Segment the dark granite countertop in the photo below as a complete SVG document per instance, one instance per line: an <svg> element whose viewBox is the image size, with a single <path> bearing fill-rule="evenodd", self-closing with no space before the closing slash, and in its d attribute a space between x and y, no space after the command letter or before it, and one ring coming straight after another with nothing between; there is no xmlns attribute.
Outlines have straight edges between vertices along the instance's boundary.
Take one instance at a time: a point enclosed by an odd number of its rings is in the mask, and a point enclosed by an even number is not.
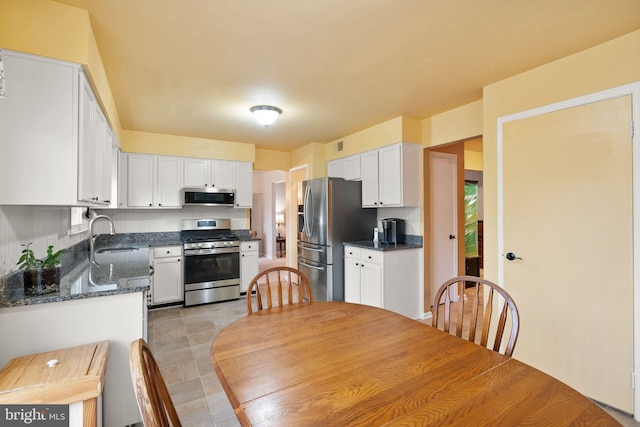
<svg viewBox="0 0 640 427"><path fill-rule="evenodd" d="M134 251L106 253L95 253L96 263L90 263L87 251L85 258L70 271L61 277L59 291L43 295L31 296L26 296L20 280L20 286L16 286L9 292L4 292L4 298L0 298L0 308L48 303L79 299L98 297L146 291L150 288L149 273L149 247L140 247Z"/></svg>
<svg viewBox="0 0 640 427"><path fill-rule="evenodd" d="M38 304L146 291L150 288L149 273L149 251L152 247L182 245L179 232L155 232L153 233L122 233L111 236L107 234L99 235L96 241L95 263L90 263L88 239L64 250L62 265L62 274L59 291L37 296L25 296L22 272L18 271L0 279L0 308ZM260 241L260 238L251 238L248 230L234 230L240 241ZM137 250L123 251L99 252L105 248L133 248Z"/></svg>
<svg viewBox="0 0 640 427"><path fill-rule="evenodd" d="M381 251L394 251L398 250L419 249L423 247L422 243L413 243L411 242L403 244L399 244L395 245L378 242L374 243L374 241L367 241L344 242L343 246L352 246L367 249Z"/></svg>

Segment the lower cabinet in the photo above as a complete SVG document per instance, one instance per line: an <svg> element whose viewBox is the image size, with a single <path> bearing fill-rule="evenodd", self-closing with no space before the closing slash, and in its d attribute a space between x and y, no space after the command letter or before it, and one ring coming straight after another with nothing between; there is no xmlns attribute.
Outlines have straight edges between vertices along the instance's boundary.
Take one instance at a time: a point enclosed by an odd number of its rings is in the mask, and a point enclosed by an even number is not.
<svg viewBox="0 0 640 427"><path fill-rule="evenodd" d="M372 250L346 245L344 258L345 266L345 302L365 304L393 311L411 318L420 318L420 289L421 283L419 279L419 249L409 249L384 251Z"/></svg>
<svg viewBox="0 0 640 427"><path fill-rule="evenodd" d="M150 306L154 306L180 302L184 301L183 277L182 246L168 246L164 247L156 247L150 250L150 262L153 272L150 278Z"/></svg>
<svg viewBox="0 0 640 427"><path fill-rule="evenodd" d="M251 281L259 272L259 241L247 241L245 242L241 242L240 247L240 279L241 283L240 288L240 292L246 292Z"/></svg>

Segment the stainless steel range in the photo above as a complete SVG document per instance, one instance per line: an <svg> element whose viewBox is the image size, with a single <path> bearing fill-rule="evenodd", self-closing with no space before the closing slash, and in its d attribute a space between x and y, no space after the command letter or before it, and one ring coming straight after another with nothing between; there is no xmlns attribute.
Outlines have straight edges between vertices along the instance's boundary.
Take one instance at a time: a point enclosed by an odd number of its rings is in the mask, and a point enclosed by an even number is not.
<svg viewBox="0 0 640 427"><path fill-rule="evenodd" d="M229 219L187 219L181 221L181 238L183 242L184 268L184 305L189 306L236 299L240 297L240 240L231 234Z"/></svg>

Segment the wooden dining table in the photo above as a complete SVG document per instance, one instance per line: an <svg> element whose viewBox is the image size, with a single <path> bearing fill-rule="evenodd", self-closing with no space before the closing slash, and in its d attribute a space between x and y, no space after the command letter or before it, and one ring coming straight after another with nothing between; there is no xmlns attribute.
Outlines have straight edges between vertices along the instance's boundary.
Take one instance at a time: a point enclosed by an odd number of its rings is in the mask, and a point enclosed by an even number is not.
<svg viewBox="0 0 640 427"><path fill-rule="evenodd" d="M568 425L621 425L594 402L562 382L524 363L390 311L364 305L335 302L312 302L262 310L235 321L222 330L211 346L211 362L242 426L359 426L479 425L502 426L525 425L545 426Z"/></svg>

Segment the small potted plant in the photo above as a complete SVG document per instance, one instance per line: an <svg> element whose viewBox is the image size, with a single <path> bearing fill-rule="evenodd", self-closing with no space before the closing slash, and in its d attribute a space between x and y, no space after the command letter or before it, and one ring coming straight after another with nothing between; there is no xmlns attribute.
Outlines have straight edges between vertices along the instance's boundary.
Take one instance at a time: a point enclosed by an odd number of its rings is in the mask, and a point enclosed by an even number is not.
<svg viewBox="0 0 640 427"><path fill-rule="evenodd" d="M30 295L35 295L39 293L38 291L42 289L40 269L42 262L35 257L34 251L30 249L31 241L30 243L21 245L25 248L21 251L21 255L17 264L24 273L24 279L23 277L25 294Z"/></svg>
<svg viewBox="0 0 640 427"><path fill-rule="evenodd" d="M24 248L17 264L24 273L24 278L23 276L25 295L29 296L38 295L59 291L60 277L60 258L64 250L54 252L52 245L48 246L47 255L44 260L37 259L34 252L30 247L32 242L22 245Z"/></svg>
<svg viewBox="0 0 640 427"><path fill-rule="evenodd" d="M49 245L47 249L47 255L41 263L42 269L42 281L43 293L47 293L59 291L60 280L61 272L60 274L61 266L60 258L64 250L59 250L53 253L53 245Z"/></svg>

